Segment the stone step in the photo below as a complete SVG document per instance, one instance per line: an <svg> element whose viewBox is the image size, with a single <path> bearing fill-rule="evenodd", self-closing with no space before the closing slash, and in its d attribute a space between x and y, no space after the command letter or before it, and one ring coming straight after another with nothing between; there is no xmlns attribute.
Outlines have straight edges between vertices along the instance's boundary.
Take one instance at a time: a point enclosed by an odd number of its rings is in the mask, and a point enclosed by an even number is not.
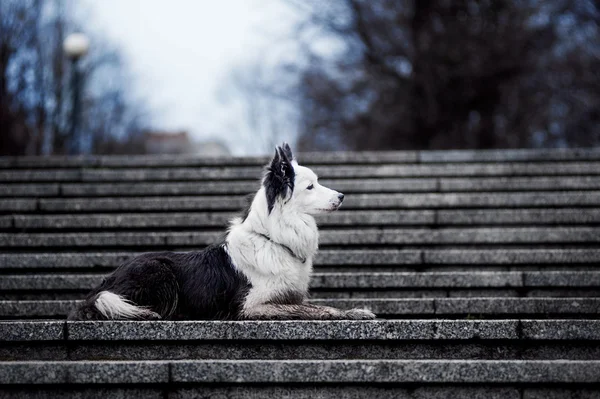
<svg viewBox="0 0 600 399"><path fill-rule="evenodd" d="M391 387L381 384L339 384L302 385L294 384L286 385L242 384L235 383L231 384L196 384L179 387L171 384L162 384L162 388L109 385L90 387L85 384L69 384L66 391L62 385L52 386L36 386L32 389L24 384L5 388L0 387L0 395L9 398L18 398L53 399L57 397L77 399L83 398L90 399L123 399L134 398L157 399L172 398L185 399L208 398L248 399L314 399L364 398L395 399L429 399L452 398L487 399L569 399L576 398L595 399L600 396L600 389L587 387L540 388L524 387L520 385L507 385L500 387L488 384L480 384L475 386L468 384L456 384L443 386L423 384L395 384Z"/></svg>
<svg viewBox="0 0 600 399"><path fill-rule="evenodd" d="M425 298L466 297L600 297L600 272L596 271L504 272L466 272L412 272L314 273L311 283L310 297L314 299L342 299ZM3 275L0 281L0 300L60 300L83 299L90 290L100 284L106 274L89 274L55 273L53 274L33 274Z"/></svg>
<svg viewBox="0 0 600 399"><path fill-rule="evenodd" d="M487 399L570 399L574 398L595 399L600 396L600 389L587 387L540 388L524 387L520 385L505 385L501 387L488 384L456 384L443 386L424 384L396 384L392 387L377 383L363 384L322 384L316 385L248 384L234 383L232 384L194 384L180 387L174 384L161 384L162 388L112 385L96 386L91 387L85 384L77 384L29 387L25 385L18 385L4 388L0 387L0 395L9 398L18 398L53 399L57 397L72 399L103 399L107 398L122 399L134 398L157 399L172 398L185 399L208 398L248 399L312 399L367 398L390 399L429 399L452 398Z"/></svg>
<svg viewBox="0 0 600 399"><path fill-rule="evenodd" d="M0 229L8 230L14 227L13 217L11 216L0 216Z"/></svg>
<svg viewBox="0 0 600 399"><path fill-rule="evenodd" d="M598 178L594 176L544 177L537 176L532 178L522 177L482 178L477 177L463 178L438 178L438 186L436 191L445 192L495 191L545 191L568 190L590 190L600 186L600 182Z"/></svg>
<svg viewBox="0 0 600 399"><path fill-rule="evenodd" d="M417 162L428 163L481 162L536 162L559 161L589 161L600 160L600 150L596 148L584 148L580 149L526 149L504 150L414 151L356 152L299 153L298 157L302 163L307 165L320 164L367 164L390 163L413 163ZM268 161L269 157L202 157L191 155L143 155L137 156L60 156L38 157L27 156L23 157L0 157L0 168L99 167L103 166L118 167L129 167L192 166L239 165L263 165Z"/></svg>
<svg viewBox="0 0 600 399"><path fill-rule="evenodd" d="M597 317L600 306L600 298L581 297L569 298L501 298L478 297L474 298L382 298L338 299L332 298L311 300L311 303L337 307L342 309L361 308L368 308L380 316L388 318L411 316L432 317L463 317L467 315L475 318L502 317L524 315L534 315L543 316L552 315L585 317ZM0 318L64 318L79 302L75 300L2 300L0 304Z"/></svg>
<svg viewBox="0 0 600 399"><path fill-rule="evenodd" d="M492 288L442 288L438 287L424 288L348 289L312 289L310 293L311 299L384 299L437 298L577 298L600 297L600 287L594 286L592 287L524 287L518 288L514 287ZM75 291L6 291L0 294L0 299L7 300L60 300L83 299L89 290Z"/></svg>
<svg viewBox="0 0 600 399"><path fill-rule="evenodd" d="M507 225L526 224L530 225L541 224L597 224L600 220L600 209L589 208L571 209L541 208L536 209L506 209L500 210L496 209L472 210L465 209L459 210L445 210L441 209L435 211L435 224L442 225Z"/></svg>
<svg viewBox="0 0 600 399"><path fill-rule="evenodd" d="M310 296L313 300L329 299L383 299L452 298L581 298L600 297L600 289L597 285L593 287L560 287L482 288L442 288L438 287L430 288L364 289L311 289ZM14 290L0 291L0 300L13 301L83 300L90 291L89 289L70 289L68 290L26 290L20 291Z"/></svg>
<svg viewBox="0 0 600 399"><path fill-rule="evenodd" d="M541 208L539 209L438 210L368 211L342 211L318 216L317 221L320 227L325 228L336 226L351 226L359 230L362 226L384 226L407 225L421 226L448 225L512 225L587 224L600 224L600 208L567 209ZM175 213L133 213L62 215L26 215L0 216L0 228L6 229L13 228L20 231L27 230L50 230L73 229L83 230L94 229L165 229L180 228L201 230L203 228L224 228L232 218L239 214L234 212L220 212L186 213L179 212Z"/></svg>
<svg viewBox="0 0 600 399"><path fill-rule="evenodd" d="M493 178L441 178L337 179L322 179L321 184L333 188L346 194L367 193L433 192L522 191L590 190L600 190L600 180L595 176L571 176L567 177L541 177L527 178L515 177ZM255 192L260 184L255 181L207 181L197 184L172 182L150 183L97 183L93 184L77 183L46 183L30 184L14 183L0 185L0 197L84 197L107 196L148 196L153 195L176 196L186 195L249 194Z"/></svg>
<svg viewBox="0 0 600 399"><path fill-rule="evenodd" d="M424 163L467 162L525 162L548 161L585 160L598 160L600 157L600 149L596 148L584 148L580 149L519 149L497 150L453 150L431 151L419 151L419 161Z"/></svg>
<svg viewBox="0 0 600 399"><path fill-rule="evenodd" d="M0 321L0 342L101 341L109 342L120 341L193 341L197 340L214 341L302 341L310 339L321 340L366 341L422 340L467 340L475 338L490 340L516 340L520 339L535 340L600 340L600 320L562 320L509 319L505 320L385 320L363 321L159 321L150 323L141 321Z"/></svg>
<svg viewBox="0 0 600 399"><path fill-rule="evenodd" d="M89 167L115 167L119 168L142 167L187 166L264 166L271 158L266 156L248 157L209 157L193 155L179 154L175 156L171 155L85 156L59 156L37 157L32 156L16 157L0 157L0 168L39 168L62 167L66 168ZM365 152L331 152L326 154L320 153L299 153L302 163L307 165L348 164L414 163L419 161L419 156L417 152L400 151L376 152L363 151ZM546 153L547 160L575 161L600 160L592 149L586 152L564 151ZM518 156L538 160L545 160L540 154L531 151Z"/></svg>
<svg viewBox="0 0 600 399"><path fill-rule="evenodd" d="M202 359L338 359L342 358L381 359L507 359L533 360L550 359L595 360L600 352L599 320L509 320L404 320L350 321L255 321L233 322L205 321L177 322L161 321L152 323L127 321L108 322L20 321L0 322L0 359L5 361L26 360L157 360Z"/></svg>
<svg viewBox="0 0 600 399"><path fill-rule="evenodd" d="M343 209L372 209L483 208L558 207L600 206L600 191L577 192L493 193L397 194L363 194L350 196L344 202ZM38 199L27 199L0 200L0 211L34 211L39 210L45 212L87 212L100 211L104 212L127 211L179 211L223 210L238 211L244 207L247 201L245 196L217 196L213 197L121 197L99 198Z"/></svg>
<svg viewBox="0 0 600 399"><path fill-rule="evenodd" d="M330 250L321 250L315 259L315 266L335 266L346 265L369 266L387 265L394 266L404 265L419 268L424 265L451 265L464 266L473 265L479 267L494 265L584 265L595 266L600 263L600 250L595 249L511 249L437 249L415 250L366 250L362 249ZM99 268L113 268L134 256L140 252L94 252L84 253L0 253L0 270L43 269L76 269Z"/></svg>
<svg viewBox="0 0 600 399"><path fill-rule="evenodd" d="M520 288L561 287L600 287L600 271L583 271L567 272L563 271L541 272L526 271L528 272L441 272L385 273L381 272L367 273L314 273L311 282L311 289L342 289L346 290L359 289L424 288L501 288L505 287ZM37 274L35 275L3 275L0 281L0 291L47 290L88 290L98 285L106 274Z"/></svg>
<svg viewBox="0 0 600 399"><path fill-rule="evenodd" d="M561 190L582 190L600 189L600 180L595 176L570 176L565 177L505 178L449 178L361 179L323 179L319 182L328 187L334 188L347 194L356 193L446 191L450 192L471 191L524 191L543 190L548 191ZM260 185L255 182L209 182L196 185L166 182L159 184L146 183L80 184L61 184L61 195L66 196L154 195L188 195L211 194L246 194L255 192Z"/></svg>
<svg viewBox="0 0 600 399"><path fill-rule="evenodd" d="M34 199L0 199L0 213L9 212L33 212L38 210L38 200Z"/></svg>
<svg viewBox="0 0 600 399"><path fill-rule="evenodd" d="M56 197L61 195L61 191L60 184L56 183L48 183L26 184L18 183L6 184L3 182L0 186L0 197Z"/></svg>
<svg viewBox="0 0 600 399"><path fill-rule="evenodd" d="M202 213L138 213L67 215L16 215L12 218L15 229L97 229L118 228L122 229L133 228L162 228L185 227L199 230L204 227L225 228L232 218L240 214L236 212L206 212ZM435 210L416 210L414 211L343 211L317 216L319 227L337 226L386 225L432 225L435 220ZM556 210L554 219L573 220L600 220L600 209L569 210ZM552 220L553 209L547 219Z"/></svg>
<svg viewBox="0 0 600 399"><path fill-rule="evenodd" d="M444 177L467 176L471 177L496 176L569 176L596 175L600 174L600 162L552 162L548 163L515 163L413 164L397 165L393 164L352 166L346 165L310 166L323 179L340 178L353 178ZM91 182L154 181L256 180L260 178L263 168L243 166L238 167L224 166L206 166L208 167L134 168L119 169L111 168L103 168L16 170L0 170L0 182Z"/></svg>
<svg viewBox="0 0 600 399"><path fill-rule="evenodd" d="M4 383L17 385L28 384L172 384L208 383L231 384L306 384L310 386L321 383L354 384L382 383L407 384L499 384L503 385L520 384L570 384L575 387L579 384L596 383L600 377L600 361L555 360L368 360L213 360L131 361L28 361L0 362L0 374Z"/></svg>
<svg viewBox="0 0 600 399"><path fill-rule="evenodd" d="M481 245L488 244L574 244L583 243L588 244L600 242L600 227L549 227L529 228L525 227L505 228L497 227L493 228L395 229L379 229L365 228L361 230L325 230L320 233L319 243L321 247L340 245L434 245L457 244ZM53 247L151 247L155 250L193 246L204 246L217 242L224 234L220 232L118 232L70 233L0 233L0 248Z"/></svg>
<svg viewBox="0 0 600 399"><path fill-rule="evenodd" d="M369 321L299 321L295 320L283 321L158 321L150 323L142 321L0 321L0 341L5 342L59 341L184 341L188 340L227 341L257 341L270 340L303 341L311 338L317 340L374 341L417 340L467 340L471 339L502 340L515 340L520 339L562 341L585 340L600 341L600 320L588 319L568 320L513 319L499 320L377 320Z"/></svg>
<svg viewBox="0 0 600 399"><path fill-rule="evenodd" d="M581 206L600 206L600 191L577 192L542 192L528 193L524 192L504 193L456 193L416 194L412 193L402 194L363 194L350 196L344 203L343 209L405 209L416 208L420 209L435 208L506 208L539 207L562 207L569 208ZM201 211L205 210L218 211L238 211L246 205L245 196L213 196L184 197L129 197L46 199L0 199L0 212L92 212L96 211L107 212L130 211L134 212L147 211Z"/></svg>

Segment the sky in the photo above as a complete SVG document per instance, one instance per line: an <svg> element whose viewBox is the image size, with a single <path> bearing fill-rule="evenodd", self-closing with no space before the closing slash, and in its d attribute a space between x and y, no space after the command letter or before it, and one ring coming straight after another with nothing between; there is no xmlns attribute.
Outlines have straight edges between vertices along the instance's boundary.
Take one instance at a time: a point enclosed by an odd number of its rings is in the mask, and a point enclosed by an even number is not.
<svg viewBox="0 0 600 399"><path fill-rule="evenodd" d="M220 100L220 91L227 86L227 81L232 69L268 55L278 39L289 35L296 17L294 9L285 4L284 0L87 0L87 22L95 30L105 35L121 49L133 77L132 85L136 96L145 98L153 115L153 127L167 131L187 131L197 140L216 138L225 140L234 154L240 155L257 153L262 149L240 144L231 128L231 120L243 119L239 109L232 107Z"/></svg>

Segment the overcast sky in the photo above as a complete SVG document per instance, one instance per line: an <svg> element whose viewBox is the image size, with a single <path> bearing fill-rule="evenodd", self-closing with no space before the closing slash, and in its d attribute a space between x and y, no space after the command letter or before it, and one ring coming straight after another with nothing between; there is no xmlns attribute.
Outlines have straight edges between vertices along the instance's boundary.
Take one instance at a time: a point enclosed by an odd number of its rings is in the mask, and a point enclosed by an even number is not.
<svg viewBox="0 0 600 399"><path fill-rule="evenodd" d="M225 138L235 154L250 153L257 150L236 146L235 133L230 131L228 119L241 117L236 112L220 102L218 98L218 90L223 87L231 68L248 62L268 52L274 40L289 34L296 13L281 0L88 0L91 26L106 35L121 48L134 78L133 86L136 94L146 98L155 116L154 127L170 131L186 130L199 140L215 137Z"/></svg>

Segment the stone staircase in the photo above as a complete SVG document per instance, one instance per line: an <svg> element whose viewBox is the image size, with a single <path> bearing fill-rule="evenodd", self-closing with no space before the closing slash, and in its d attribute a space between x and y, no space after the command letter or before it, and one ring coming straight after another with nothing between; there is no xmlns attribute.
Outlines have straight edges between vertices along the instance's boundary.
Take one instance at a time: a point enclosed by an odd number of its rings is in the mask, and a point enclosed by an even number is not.
<svg viewBox="0 0 600 399"><path fill-rule="evenodd" d="M343 307L367 306L382 318L376 321L192 322L65 322L66 313L109 271L136 252L164 250L190 250L205 246L220 236L228 219L243 206L245 194L256 191L264 158L131 157L41 158L0 158L0 397L153 398L413 398L513 398L518 399L600 398L600 149L530 151L532 150L300 154L300 162L315 169L323 183L346 194L343 210L320 217L321 243L312 286L312 302Z"/></svg>

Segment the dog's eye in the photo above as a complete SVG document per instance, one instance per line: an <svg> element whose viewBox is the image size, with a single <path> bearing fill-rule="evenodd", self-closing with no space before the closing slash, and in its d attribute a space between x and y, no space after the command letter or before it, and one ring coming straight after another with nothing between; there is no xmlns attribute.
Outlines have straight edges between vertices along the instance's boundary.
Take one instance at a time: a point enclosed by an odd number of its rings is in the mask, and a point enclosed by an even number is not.
<svg viewBox="0 0 600 399"><path fill-rule="evenodd" d="M314 187L314 185L312 184L308 186L307 189L308 190L312 190Z"/></svg>

